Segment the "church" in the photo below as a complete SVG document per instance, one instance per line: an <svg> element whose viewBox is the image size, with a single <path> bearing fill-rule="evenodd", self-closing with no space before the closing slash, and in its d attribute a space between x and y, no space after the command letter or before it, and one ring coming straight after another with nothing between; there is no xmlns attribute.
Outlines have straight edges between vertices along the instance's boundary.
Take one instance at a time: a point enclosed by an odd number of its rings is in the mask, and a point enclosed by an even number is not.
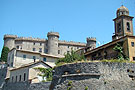
<svg viewBox="0 0 135 90"><path fill-rule="evenodd" d="M131 61L135 61L135 36L133 34L133 23L132 21L134 17L133 17L129 15L129 9L122 5L119 9L118 7L116 14L117 16L114 20L113 18L115 28L115 32L113 36L112 37L112 41L108 43L98 47L92 50L88 50L87 48L79 50L83 52L84 52L85 57L89 60L96 60L111 59L115 59L117 58L119 53L118 52L114 50L114 48L117 44L122 45L120 46L124 49L122 51L125 57L126 57Z"/></svg>

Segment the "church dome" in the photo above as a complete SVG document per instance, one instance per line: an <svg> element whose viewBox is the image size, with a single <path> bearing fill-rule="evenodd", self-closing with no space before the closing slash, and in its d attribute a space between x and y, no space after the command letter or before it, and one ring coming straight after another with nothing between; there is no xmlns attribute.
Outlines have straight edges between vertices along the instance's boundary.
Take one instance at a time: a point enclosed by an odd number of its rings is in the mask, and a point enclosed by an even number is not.
<svg viewBox="0 0 135 90"><path fill-rule="evenodd" d="M129 11L127 7L126 9L126 7L122 5L121 7L117 9L117 17L123 15L129 15Z"/></svg>

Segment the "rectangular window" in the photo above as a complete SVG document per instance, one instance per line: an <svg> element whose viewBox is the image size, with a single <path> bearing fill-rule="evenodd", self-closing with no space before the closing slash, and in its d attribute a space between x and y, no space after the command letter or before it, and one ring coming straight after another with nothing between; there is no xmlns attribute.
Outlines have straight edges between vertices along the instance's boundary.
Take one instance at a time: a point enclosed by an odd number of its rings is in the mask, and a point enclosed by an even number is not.
<svg viewBox="0 0 135 90"><path fill-rule="evenodd" d="M47 54L48 53L48 49L45 49L45 53Z"/></svg>
<svg viewBox="0 0 135 90"><path fill-rule="evenodd" d="M16 46L17 49L19 49L19 46Z"/></svg>
<svg viewBox="0 0 135 90"><path fill-rule="evenodd" d="M26 55L23 55L23 59L25 60L26 59Z"/></svg>
<svg viewBox="0 0 135 90"><path fill-rule="evenodd" d="M21 76L20 74L19 81L21 81Z"/></svg>
<svg viewBox="0 0 135 90"><path fill-rule="evenodd" d="M11 62L11 67L13 67L13 62Z"/></svg>
<svg viewBox="0 0 135 90"><path fill-rule="evenodd" d="M42 43L40 43L40 46L42 46Z"/></svg>
<svg viewBox="0 0 135 90"><path fill-rule="evenodd" d="M33 56L34 63L36 60L36 56Z"/></svg>
<svg viewBox="0 0 135 90"><path fill-rule="evenodd" d="M134 47L134 42L131 42L131 46Z"/></svg>
<svg viewBox="0 0 135 90"><path fill-rule="evenodd" d="M32 44L35 45L35 42Z"/></svg>
<svg viewBox="0 0 135 90"><path fill-rule="evenodd" d="M16 83L17 81L17 75L16 77Z"/></svg>
<svg viewBox="0 0 135 90"><path fill-rule="evenodd" d="M44 59L42 60L46 62L46 58L42 58Z"/></svg>
<svg viewBox="0 0 135 90"><path fill-rule="evenodd" d="M69 53L69 51L66 52Z"/></svg>
<svg viewBox="0 0 135 90"><path fill-rule="evenodd" d="M12 76L12 83L14 79L14 76Z"/></svg>
<svg viewBox="0 0 135 90"><path fill-rule="evenodd" d="M42 48L39 48L39 52L42 52Z"/></svg>
<svg viewBox="0 0 135 90"><path fill-rule="evenodd" d="M24 73L24 82L26 79L26 73Z"/></svg>
<svg viewBox="0 0 135 90"><path fill-rule="evenodd" d="M58 54L60 54L60 50L58 50Z"/></svg>
<svg viewBox="0 0 135 90"><path fill-rule="evenodd" d="M33 51L35 51L35 48L33 48Z"/></svg>
<svg viewBox="0 0 135 90"><path fill-rule="evenodd" d="M69 49L69 46L68 47Z"/></svg>
<svg viewBox="0 0 135 90"><path fill-rule="evenodd" d="M135 61L135 57L133 57L133 61Z"/></svg>

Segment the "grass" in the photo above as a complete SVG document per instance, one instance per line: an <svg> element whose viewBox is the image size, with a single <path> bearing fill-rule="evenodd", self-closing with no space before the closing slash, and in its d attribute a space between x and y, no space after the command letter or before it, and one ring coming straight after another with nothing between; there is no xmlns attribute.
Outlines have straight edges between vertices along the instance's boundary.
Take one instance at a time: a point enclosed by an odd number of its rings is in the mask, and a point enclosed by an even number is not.
<svg viewBox="0 0 135 90"><path fill-rule="evenodd" d="M80 61L76 60L74 62L70 63L61 62L56 65L55 67L61 66L67 64L72 64L86 62L112 62L125 63L135 63L135 61L123 60L114 59L110 59L110 60L105 59L103 60L94 60L92 61L88 60L84 60Z"/></svg>

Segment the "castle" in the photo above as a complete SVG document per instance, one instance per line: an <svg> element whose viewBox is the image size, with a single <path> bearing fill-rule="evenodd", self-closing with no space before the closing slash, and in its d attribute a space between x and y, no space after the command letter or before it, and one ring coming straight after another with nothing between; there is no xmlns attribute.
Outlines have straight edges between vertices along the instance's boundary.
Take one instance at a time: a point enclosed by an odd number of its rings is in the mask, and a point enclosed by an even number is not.
<svg viewBox="0 0 135 90"><path fill-rule="evenodd" d="M17 35L4 35L4 46L9 48L10 50L14 48L21 50L25 50L37 52L49 54L59 56L66 54L66 53L71 51L71 49L75 50L79 50L78 49L88 46L86 47L96 48L96 39L94 38L87 38L87 44L85 43L78 42L68 41L70 42L66 41L59 40L59 36L60 37L58 32L48 32L47 37L49 38L47 39L34 38L30 37L17 37Z"/></svg>
<svg viewBox="0 0 135 90"><path fill-rule="evenodd" d="M80 49L86 47L92 50L92 49L96 48L96 38L91 37L87 38L87 44L85 43L75 42L71 41L67 42L68 41L63 41L59 40L59 33L57 32L48 32L47 37L49 38L47 39L43 39L28 37L18 37L15 35L4 35L4 46L9 48L10 50L8 54L7 65L8 63L8 70L6 78L9 82L18 82L31 81L31 83L35 83L40 82L40 78L38 74L39 72L34 70L34 68L38 67L49 68L49 67L51 68L55 66L55 63L57 59L62 58L65 56L63 55L69 52L70 54L71 50L75 50L75 51Z"/></svg>

